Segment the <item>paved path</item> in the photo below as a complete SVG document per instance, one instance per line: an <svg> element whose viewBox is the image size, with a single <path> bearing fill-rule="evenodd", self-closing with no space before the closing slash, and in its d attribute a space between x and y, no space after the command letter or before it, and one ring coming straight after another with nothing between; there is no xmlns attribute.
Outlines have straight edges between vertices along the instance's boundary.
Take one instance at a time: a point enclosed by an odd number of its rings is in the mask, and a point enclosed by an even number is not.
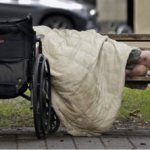
<svg viewBox="0 0 150 150"><path fill-rule="evenodd" d="M50 135L49 134L45 140L38 140L35 134L34 129L35 128L22 128L20 129L1 129L0 132L0 149L150 149L150 130L136 131L118 130L114 130L103 134L102 136L98 137L73 137L69 135L66 132L62 131L58 131L56 134Z"/></svg>

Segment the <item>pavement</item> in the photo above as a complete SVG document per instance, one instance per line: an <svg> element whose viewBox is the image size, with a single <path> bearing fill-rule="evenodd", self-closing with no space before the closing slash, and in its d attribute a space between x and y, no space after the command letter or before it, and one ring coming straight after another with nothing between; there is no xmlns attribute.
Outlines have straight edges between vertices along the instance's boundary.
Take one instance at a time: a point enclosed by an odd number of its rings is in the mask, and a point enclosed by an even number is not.
<svg viewBox="0 0 150 150"><path fill-rule="evenodd" d="M127 130L112 130L106 133L103 133L101 136L97 137L74 137L68 134L63 130L59 129L57 133L49 135L47 135L46 139L40 140L38 140L35 134L34 128L24 128L6 129L2 128L4 129L0 129L0 149L150 149L150 130L137 130L133 131Z"/></svg>

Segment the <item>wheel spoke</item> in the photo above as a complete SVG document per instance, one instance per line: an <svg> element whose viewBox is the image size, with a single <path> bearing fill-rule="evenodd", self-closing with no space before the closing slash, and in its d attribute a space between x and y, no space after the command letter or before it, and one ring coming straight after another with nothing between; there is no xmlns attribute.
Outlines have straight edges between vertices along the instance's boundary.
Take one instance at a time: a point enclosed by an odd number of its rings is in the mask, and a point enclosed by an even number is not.
<svg viewBox="0 0 150 150"><path fill-rule="evenodd" d="M41 69L40 86L41 84L40 89L40 102L41 106L42 106L40 110L42 114L40 117L41 117L42 126L42 130L44 134L47 134L49 130L50 123L51 107L51 99L50 95L51 96L50 92L52 91L49 90L50 84L50 72L49 68L47 73L45 68L47 67L48 69L49 67L47 64L47 62L45 58L44 58Z"/></svg>
<svg viewBox="0 0 150 150"><path fill-rule="evenodd" d="M48 18L45 19L42 23L42 24L50 27L51 28L56 28L61 30L64 29L74 29L74 27L71 21L67 18L63 16L58 15L56 16L52 16Z"/></svg>
<svg viewBox="0 0 150 150"><path fill-rule="evenodd" d="M53 108L52 107L51 116L51 120L49 133L55 133L58 129L60 125L60 122Z"/></svg>

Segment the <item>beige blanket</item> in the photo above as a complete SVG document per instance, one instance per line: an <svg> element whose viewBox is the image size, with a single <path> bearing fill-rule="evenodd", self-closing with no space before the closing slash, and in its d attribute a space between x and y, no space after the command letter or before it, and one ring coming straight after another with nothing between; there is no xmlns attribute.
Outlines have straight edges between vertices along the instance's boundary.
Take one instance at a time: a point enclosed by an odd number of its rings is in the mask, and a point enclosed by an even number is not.
<svg viewBox="0 0 150 150"><path fill-rule="evenodd" d="M132 48L122 43L118 43L115 41L110 39L106 36L102 36L98 34L93 30L78 32L74 30L69 30L59 31L55 29L53 30L43 26L39 27L35 27L34 30L39 34L44 34L45 36L42 41L43 43L43 54L47 57L49 61L51 66L52 82L52 97L53 103L55 110L64 126L66 127L67 132L75 136L85 136L100 135L100 133L109 130L116 117L120 107L124 87L125 79L125 68L127 59Z"/></svg>

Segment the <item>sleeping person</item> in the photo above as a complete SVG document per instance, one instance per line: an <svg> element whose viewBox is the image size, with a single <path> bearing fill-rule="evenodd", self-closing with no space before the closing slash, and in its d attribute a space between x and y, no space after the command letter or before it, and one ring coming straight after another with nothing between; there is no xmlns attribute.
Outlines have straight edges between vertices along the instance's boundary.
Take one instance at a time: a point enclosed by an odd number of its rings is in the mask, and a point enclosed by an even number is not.
<svg viewBox="0 0 150 150"><path fill-rule="evenodd" d="M148 69L150 69L150 51L146 50L148 51L135 50L137 49L133 50L132 50L127 61L126 70L126 76L131 76L129 77L138 76L145 76L147 73Z"/></svg>

